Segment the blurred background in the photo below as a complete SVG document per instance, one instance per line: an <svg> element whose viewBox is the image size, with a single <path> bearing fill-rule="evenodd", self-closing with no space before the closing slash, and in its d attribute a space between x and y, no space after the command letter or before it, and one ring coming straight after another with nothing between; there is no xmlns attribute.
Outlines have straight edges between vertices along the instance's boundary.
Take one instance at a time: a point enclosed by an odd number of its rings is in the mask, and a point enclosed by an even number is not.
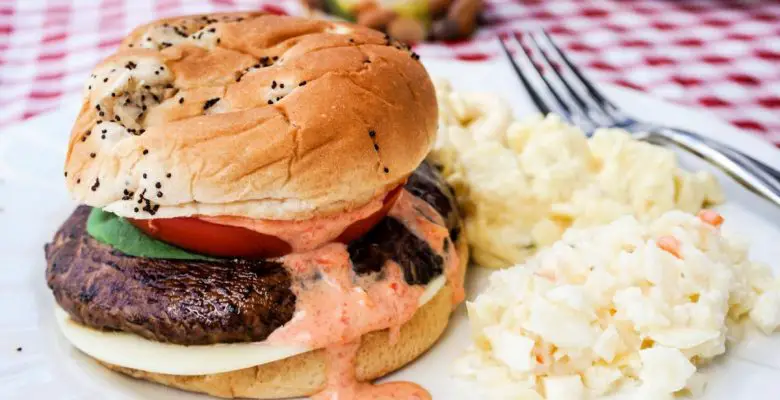
<svg viewBox="0 0 780 400"><path fill-rule="evenodd" d="M80 92L84 78L99 60L114 51L123 36L136 26L154 19L183 14L245 10L261 10L269 13L350 19L385 31L394 36L410 41L421 58L473 62L489 62L499 56L496 34L540 27L547 29L578 65L582 66L592 79L615 83L684 104L707 108L725 120L780 147L780 1L737 1L715 0L680 1L660 0L373 0L0 0L0 129L53 109Z"/></svg>

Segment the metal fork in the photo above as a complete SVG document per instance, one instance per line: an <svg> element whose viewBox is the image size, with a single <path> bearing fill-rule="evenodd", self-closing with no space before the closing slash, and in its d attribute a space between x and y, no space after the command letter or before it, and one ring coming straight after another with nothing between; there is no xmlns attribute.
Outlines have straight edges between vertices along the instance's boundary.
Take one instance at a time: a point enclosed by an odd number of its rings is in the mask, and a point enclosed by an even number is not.
<svg viewBox="0 0 780 400"><path fill-rule="evenodd" d="M498 38L501 47L539 111L544 114L554 112L581 128L589 135L599 127L616 127L626 129L637 139L661 145L672 145L694 154L723 171L744 187L780 207L780 172L769 166L731 147L693 132L654 124L637 120L629 116L605 97L576 67L544 31L524 33L529 50L525 49L516 35L510 34L505 41ZM533 54L539 55L540 69L533 61ZM506 43L515 48L515 58ZM553 64L559 66L561 71L553 68Z"/></svg>

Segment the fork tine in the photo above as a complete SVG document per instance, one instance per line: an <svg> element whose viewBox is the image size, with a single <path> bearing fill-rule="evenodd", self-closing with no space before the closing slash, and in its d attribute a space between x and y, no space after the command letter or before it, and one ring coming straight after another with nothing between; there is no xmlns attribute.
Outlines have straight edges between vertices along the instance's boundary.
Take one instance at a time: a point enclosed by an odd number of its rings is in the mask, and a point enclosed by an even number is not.
<svg viewBox="0 0 780 400"><path fill-rule="evenodd" d="M529 48L530 46L532 52L539 54L542 65L545 71L543 75L545 82L549 88L561 102L564 102L573 115L577 120L576 122L590 125L589 129L593 128L594 122L589 113L589 107L553 66L553 62L542 49L538 41L532 32L527 33ZM555 80L555 84L564 89L557 88L550 82Z"/></svg>
<svg viewBox="0 0 780 400"><path fill-rule="evenodd" d="M555 88L553 88L533 61L532 56L532 52L527 51L523 46L517 34L514 33L509 36L509 40L511 41L513 46L517 48L519 56L526 66L529 73L533 75L537 82L542 82L541 89L548 100L548 107L552 102L554 110L566 119L570 119L571 110L565 100L560 97ZM538 51L538 48L531 51Z"/></svg>
<svg viewBox="0 0 780 400"><path fill-rule="evenodd" d="M512 54L503 39L499 36L498 41L506 56L529 95L536 106L540 113L546 115L552 113L551 103L543 98L541 93L534 86L529 79L527 74ZM533 63L523 47L514 35L509 34L507 41L511 42L512 46L516 48L518 57L526 66L525 70L534 75L534 79L544 82L544 78L539 73L534 66ZM564 106L560 103L554 105L555 111L561 113L565 112ZM549 91L545 91L545 95L549 98L551 95Z"/></svg>
<svg viewBox="0 0 780 400"><path fill-rule="evenodd" d="M574 64L555 43L546 31L541 30L539 34L544 40L548 48L561 62L560 64L565 71L576 77L577 82L582 86L595 101L596 104L605 115L620 122L626 121L627 117L621 112L619 108L606 98L580 71Z"/></svg>
<svg viewBox="0 0 780 400"><path fill-rule="evenodd" d="M539 111L541 113L545 115L551 113L551 111L547 104L542 99L529 81L505 44L501 37L498 37L498 41L506 57L515 71L532 100Z"/></svg>

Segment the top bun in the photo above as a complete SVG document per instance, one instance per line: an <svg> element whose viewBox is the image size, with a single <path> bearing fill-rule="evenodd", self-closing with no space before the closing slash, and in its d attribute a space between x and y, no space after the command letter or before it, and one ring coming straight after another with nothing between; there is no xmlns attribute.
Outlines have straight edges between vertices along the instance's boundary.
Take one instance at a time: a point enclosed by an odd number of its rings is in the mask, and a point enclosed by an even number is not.
<svg viewBox="0 0 780 400"><path fill-rule="evenodd" d="M403 181L423 160L435 136L437 109L433 85L415 53L381 33L351 24L253 13L192 16L162 20L137 28L124 40L119 51L97 66L87 83L82 108L72 131L64 170L68 188L78 201L132 218L163 218L196 215L229 215L282 220L304 219L341 212L364 204Z"/></svg>

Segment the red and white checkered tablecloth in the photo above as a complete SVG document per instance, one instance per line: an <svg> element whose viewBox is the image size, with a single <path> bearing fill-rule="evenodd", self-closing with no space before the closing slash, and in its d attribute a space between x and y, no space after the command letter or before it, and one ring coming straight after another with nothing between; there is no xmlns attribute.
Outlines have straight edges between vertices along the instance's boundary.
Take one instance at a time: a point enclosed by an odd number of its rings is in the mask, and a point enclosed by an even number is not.
<svg viewBox="0 0 780 400"><path fill-rule="evenodd" d="M422 44L416 49L420 56L480 61L497 54L494 38L497 32L518 31L533 27L546 27L570 54L595 79L622 84L680 103L706 107L723 118L780 146L780 0L735 1L719 0L486 0L485 25L472 40L441 44ZM111 53L125 34L137 25L159 17L193 13L255 9L278 13L299 14L303 11L296 0L0 0L0 128L58 107L63 97L80 91L82 82L96 62Z"/></svg>

